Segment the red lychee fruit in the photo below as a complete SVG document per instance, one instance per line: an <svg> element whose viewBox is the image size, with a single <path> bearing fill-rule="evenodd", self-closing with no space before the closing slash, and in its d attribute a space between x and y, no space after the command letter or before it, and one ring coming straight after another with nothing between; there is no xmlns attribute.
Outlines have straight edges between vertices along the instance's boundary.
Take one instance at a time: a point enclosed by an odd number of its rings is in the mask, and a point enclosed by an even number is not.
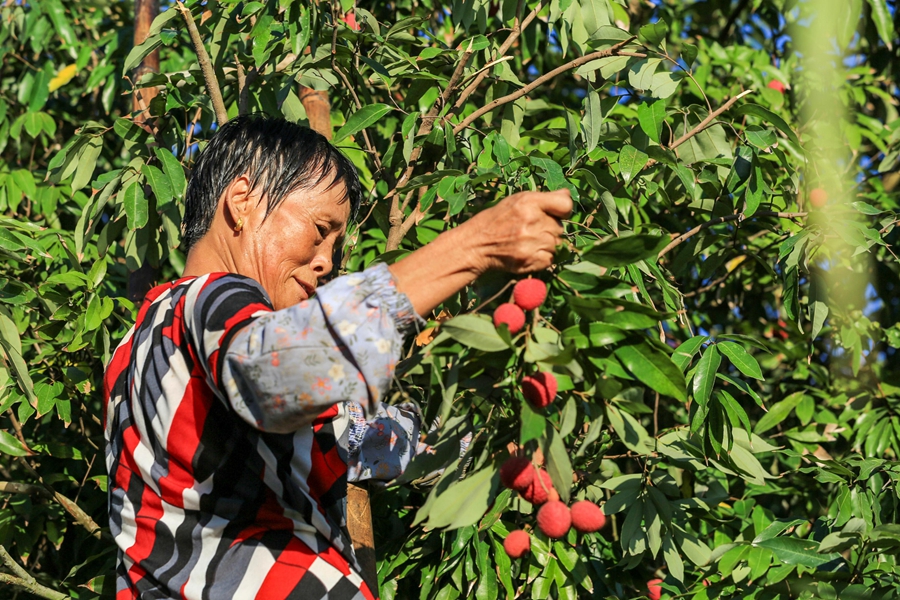
<svg viewBox="0 0 900 600"><path fill-rule="evenodd" d="M545 300L547 293L547 287L545 283L538 279L532 278L521 280L515 284L513 291L514 303L524 310L532 310L540 306Z"/></svg>
<svg viewBox="0 0 900 600"><path fill-rule="evenodd" d="M535 473L535 469L528 457L513 457L506 460L500 469L500 478L503 485L507 488L517 491L521 493L529 487L534 480Z"/></svg>
<svg viewBox="0 0 900 600"><path fill-rule="evenodd" d="M516 530L509 533L505 539L503 544L505 552L512 558L517 559L521 557L525 554L530 551L530 537L524 530Z"/></svg>
<svg viewBox="0 0 900 600"><path fill-rule="evenodd" d="M810 203L814 208L822 208L826 205L828 198L828 194L824 189L820 188L816 188L811 191L809 195Z"/></svg>
<svg viewBox="0 0 900 600"><path fill-rule="evenodd" d="M647 587L648 591L647 596L652 600L660 600L662 593L662 589L661 584L663 580L658 578L647 581Z"/></svg>
<svg viewBox="0 0 900 600"><path fill-rule="evenodd" d="M521 384L523 395L535 409L542 409L551 403L554 399L557 393L558 387L558 383L554 375L549 372L540 372L534 375L524 377Z"/></svg>
<svg viewBox="0 0 900 600"><path fill-rule="evenodd" d="M782 82L773 78L767 85L768 88L775 90L783 94L786 88Z"/></svg>
<svg viewBox="0 0 900 600"><path fill-rule="evenodd" d="M534 475L532 483L526 489L520 493L525 500L534 505L541 505L545 503L549 500L559 500L558 494L552 484L552 480L547 472L541 469L536 469Z"/></svg>
<svg viewBox="0 0 900 600"><path fill-rule="evenodd" d="M541 507L537 514L537 524L539 529L546 535L551 538L557 539L565 536L572 525L570 510L563 502L557 500L548 502Z"/></svg>
<svg viewBox="0 0 900 600"><path fill-rule="evenodd" d="M493 315L493 322L496 328L502 324L506 324L511 334L514 334L521 330L525 323L525 315L521 308L514 304L510 303L504 303L497 307Z"/></svg>
<svg viewBox="0 0 900 600"><path fill-rule="evenodd" d="M585 500L574 503L570 509L571 515L572 525L579 533L590 533L598 531L604 527L606 522L606 518L601 509L597 505L589 501Z"/></svg>

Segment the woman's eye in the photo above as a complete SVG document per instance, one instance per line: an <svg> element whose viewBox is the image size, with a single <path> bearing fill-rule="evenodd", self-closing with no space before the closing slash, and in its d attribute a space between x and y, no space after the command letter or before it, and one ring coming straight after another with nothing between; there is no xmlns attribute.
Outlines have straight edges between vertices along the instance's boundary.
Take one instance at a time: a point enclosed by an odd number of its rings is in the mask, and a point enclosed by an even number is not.
<svg viewBox="0 0 900 600"><path fill-rule="evenodd" d="M326 237L328 232L328 228L325 226L321 225L317 225L317 229L320 236L324 238L325 237Z"/></svg>

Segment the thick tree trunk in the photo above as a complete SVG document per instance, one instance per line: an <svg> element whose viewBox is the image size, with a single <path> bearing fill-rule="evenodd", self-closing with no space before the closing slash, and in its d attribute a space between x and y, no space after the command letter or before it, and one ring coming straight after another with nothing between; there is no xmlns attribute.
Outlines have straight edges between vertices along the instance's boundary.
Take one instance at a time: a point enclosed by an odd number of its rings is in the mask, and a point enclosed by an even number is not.
<svg viewBox="0 0 900 600"><path fill-rule="evenodd" d="M140 268L129 273L127 288L127 297L135 303L139 303L154 284L157 276L156 270L146 261ZM141 44L146 38L153 20L159 13L159 0L135 0L134 46ZM136 114L133 120L150 133L154 133L155 127L150 114L149 107L150 101L158 95L157 87L149 87L135 90L133 97L133 110ZM132 81L137 82L144 74L159 72L160 60L159 50L148 54L132 74Z"/></svg>
<svg viewBox="0 0 900 600"><path fill-rule="evenodd" d="M153 20L159 13L159 0L135 0L134 46L141 44L146 38ZM158 95L158 89L154 86L136 90L133 96L133 111L140 113L135 116L135 122L146 128L152 128L150 121L149 102ZM144 58L140 65L135 69L132 75L133 80L136 84L146 73L159 73L160 57L159 50L155 50Z"/></svg>
<svg viewBox="0 0 900 600"><path fill-rule="evenodd" d="M347 524L355 552L362 570L361 576L374 594L378 596L378 584L370 500L367 485L349 483L347 499ZM299 97L307 114L310 127L330 140L333 136L329 101L327 92L314 90L300 85Z"/></svg>

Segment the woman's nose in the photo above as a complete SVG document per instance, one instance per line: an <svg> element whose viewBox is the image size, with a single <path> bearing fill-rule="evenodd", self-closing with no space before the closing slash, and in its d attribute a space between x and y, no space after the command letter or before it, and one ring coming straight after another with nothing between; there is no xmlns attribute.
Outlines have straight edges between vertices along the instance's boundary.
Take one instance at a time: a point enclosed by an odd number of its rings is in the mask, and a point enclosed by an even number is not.
<svg viewBox="0 0 900 600"><path fill-rule="evenodd" d="M331 273L333 268L332 253L332 247L322 248L318 251L311 264L311 266L318 279L327 278Z"/></svg>

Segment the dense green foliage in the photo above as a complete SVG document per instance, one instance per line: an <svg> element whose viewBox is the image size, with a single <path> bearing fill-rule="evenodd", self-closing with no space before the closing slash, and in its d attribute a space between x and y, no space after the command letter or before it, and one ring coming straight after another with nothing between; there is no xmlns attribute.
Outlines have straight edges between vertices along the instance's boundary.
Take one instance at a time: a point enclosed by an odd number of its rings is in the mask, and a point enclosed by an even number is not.
<svg viewBox="0 0 900 600"><path fill-rule="evenodd" d="M900 157L894 5L883 0L795 1L482 0L318 3L212 1L187 2L211 60L229 118L243 109L305 120L299 85L329 92L337 143L356 162L369 194L346 250L346 270L395 259L516 190L569 188L577 205L556 270L540 274L552 291L542 310L516 338L492 326L489 312L509 295L504 274L486 276L441 307L452 319L410 345L391 400L414 400L444 425L432 435L436 453L416 461L402 480L373 496L383 598L639 597L652 577L664 578L664 598L889 598L899 596L900 410L898 264L894 251ZM104 0L0 2L0 409L0 544L44 586L37 593L93 597L110 584L112 545L91 528L106 525L102 422L102 364L131 321L133 306L124 297L129 272L149 263L161 281L178 276L185 257L177 249L184 188L192 154L214 128L215 110L182 15L172 7L161 14L144 45L133 51L130 4ZM501 550L506 531L535 525L530 506L502 489L496 472L513 442L542 457L563 499L593 499L613 518L605 531L552 542L535 534L530 556L512 561ZM130 72L147 52L160 49L162 74L144 76L136 85L160 89L151 107L157 129L151 134L132 122ZM554 371L562 384L556 402L539 414L521 400L520 377L537 369ZM470 430L475 435L465 457L458 457L459 438ZM816 188L826 189L828 202L810 202ZM23 575L6 563L0 579ZM446 466L438 481L422 476ZM359 31L343 19L354 13Z"/></svg>

